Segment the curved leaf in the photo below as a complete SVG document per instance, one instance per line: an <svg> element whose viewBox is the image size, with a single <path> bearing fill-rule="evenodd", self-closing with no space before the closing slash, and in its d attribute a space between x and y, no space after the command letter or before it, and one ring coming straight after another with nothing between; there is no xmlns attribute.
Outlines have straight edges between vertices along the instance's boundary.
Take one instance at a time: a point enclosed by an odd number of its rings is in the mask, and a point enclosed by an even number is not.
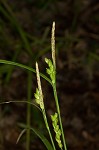
<svg viewBox="0 0 99 150"><path fill-rule="evenodd" d="M0 63L10 65L16 66L30 71L34 73L36 73L35 69L32 68L28 66L18 63L11 61L4 60L0 59ZM50 83L51 85L51 80L43 74L41 73L40 72L40 76Z"/></svg>
<svg viewBox="0 0 99 150"><path fill-rule="evenodd" d="M15 100L17 101L13 100L15 101L10 101L0 102L0 105L13 103L24 103L29 104L35 106L38 110L42 111L41 110L35 103L27 101L21 101Z"/></svg>
<svg viewBox="0 0 99 150"><path fill-rule="evenodd" d="M41 132L37 130L32 127L30 127L30 131L31 129L41 140L44 144L48 150L53 150L53 147L52 146L47 139ZM19 124L20 127L27 129L27 126L23 124Z"/></svg>

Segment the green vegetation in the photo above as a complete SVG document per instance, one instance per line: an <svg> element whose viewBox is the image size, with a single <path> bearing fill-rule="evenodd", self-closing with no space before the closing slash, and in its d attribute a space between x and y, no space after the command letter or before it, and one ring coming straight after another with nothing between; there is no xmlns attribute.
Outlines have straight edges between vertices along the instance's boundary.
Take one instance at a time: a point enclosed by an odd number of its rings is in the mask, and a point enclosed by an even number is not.
<svg viewBox="0 0 99 150"><path fill-rule="evenodd" d="M57 47L55 49L55 23L53 23L51 42L52 56L52 60L45 57L45 62L48 66L46 70L47 75L40 72L38 66L39 58L49 52L50 50L49 38L48 37L50 29L49 27L45 28L44 34L40 37L35 37L35 35L32 36L30 33L26 32L19 22L15 16L13 9L9 5L7 0L0 0L0 13L4 16L0 18L0 44L1 48L0 48L11 61L5 58L6 60L0 59L0 73L0 77L6 74L3 81L5 85L9 85L12 73L16 67L19 67L27 72L27 91L26 96L27 94L27 100L20 100L10 101L4 102L1 97L1 104L9 103L26 103L27 108L26 117L26 123L18 123L21 128L23 129L19 136L17 143L26 131L26 150L30 150L30 142L32 141L31 136L31 130L37 136L41 139L45 146L49 150L56 150L58 145L60 149L67 150L63 128L57 92L56 85L56 60L55 55L60 53L59 49L61 50L63 46L63 52L65 52L67 59L65 63L71 68L72 64L74 63L78 65L79 62L83 65L87 68L87 73L92 74L88 76L92 81L92 76L93 66L95 61L99 61L99 57L96 51L99 47L98 42L94 40L91 42L91 46L90 51L85 49L85 57L76 59L75 52L72 52L73 46L80 42L83 39L79 38L86 35L79 35L81 36L76 35L76 31L78 26L78 19L80 11L82 5L79 1L75 2L74 8L75 12L74 13L74 17L71 24L70 31L71 32L65 31L64 37L57 37L56 39L57 43ZM52 114L50 120L52 121L53 131L49 123L49 119L46 113L47 111L44 103L46 103L46 99L44 99L42 91L41 83L38 83L38 86L34 95L36 101L32 101L32 94L33 96L32 86L33 82L32 81L33 78L32 73L37 74L37 83L41 76L44 79L52 86L53 92L54 97L56 105L56 113ZM40 0L38 4L37 0L33 3L32 0L25 0L30 4L34 4L39 9L46 10L49 6L50 3L56 4L57 1L48 0L47 2L44 0ZM46 139L47 133L42 134L41 130L39 130L40 126L44 126L43 121L37 120L35 118L41 118L40 113L43 117L47 131L49 135L50 140ZM26 54L28 58L28 62L23 63L17 59L22 52ZM31 118L34 114L34 121L38 123L39 129L34 129L36 128L32 126L32 122ZM99 18L93 14L93 20L99 25ZM88 34L88 39L90 35L93 38L99 39L98 37L93 34ZM13 40L13 32L15 35L16 39ZM2 136L0 132L0 139L2 142ZM52 133L55 132L55 139ZM10 27L10 32L6 31ZM36 63L36 70L34 68ZM34 51L31 50L34 48ZM60 11L56 7L57 10ZM79 47L79 43L77 46ZM1 115L1 109L0 112ZM78 54L79 56L79 51Z"/></svg>
<svg viewBox="0 0 99 150"><path fill-rule="evenodd" d="M12 65L16 65L17 67L21 67L27 69L32 72L36 73L37 75L37 79L38 87L35 94L36 103L39 104L41 111L43 115L44 121L50 137L53 149L56 150L53 138L52 137L52 136L49 125L48 124L45 108L43 98L42 88L41 86L40 75L45 79L52 85L55 99L57 111L57 116L58 118L55 118L56 122L54 122L54 116L51 117L52 119L54 130L56 134L56 141L57 141L60 148L63 149L62 147L64 146L64 149L67 150L65 141L63 129L62 124L59 105L57 94L56 85L56 67L55 50L55 23L53 23L52 32L52 42L51 40L52 48L52 61L49 59L45 58L46 63L47 63L49 68L46 69L46 70L50 77L50 79L48 79L45 75L41 74L39 74L39 70L37 62L36 65L36 71L32 68L15 62L3 60L0 60L0 63L3 63ZM28 141L26 145L27 145L27 149L29 148L30 134L31 127L30 126L30 115L31 113L30 108L31 90L32 77L29 71L28 82L28 101L27 118L27 127L26 127L28 132L27 133L27 141ZM35 131L36 130L32 128L33 131L40 137L44 139L43 135L42 135ZM43 140L44 143L47 148L48 149L52 149L50 145L49 148L47 144L48 141ZM60 137L61 133L62 134L63 146L62 145ZM59 130L59 125L57 125L58 120L59 117L60 128Z"/></svg>

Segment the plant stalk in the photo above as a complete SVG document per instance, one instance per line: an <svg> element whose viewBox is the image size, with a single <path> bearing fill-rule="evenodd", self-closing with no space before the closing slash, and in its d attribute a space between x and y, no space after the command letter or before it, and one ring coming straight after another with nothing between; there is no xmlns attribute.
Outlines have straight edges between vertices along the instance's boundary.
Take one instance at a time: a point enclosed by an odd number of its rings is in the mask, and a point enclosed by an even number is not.
<svg viewBox="0 0 99 150"><path fill-rule="evenodd" d="M31 104L28 103L27 106L27 126L26 139L26 150L29 150L30 148L30 132L31 120L30 122L31 116ZM28 75L28 94L27 92L28 98L28 102L31 102L31 98L32 90L31 91L32 87L32 74L29 70Z"/></svg>
<svg viewBox="0 0 99 150"><path fill-rule="evenodd" d="M59 104L58 99L56 87L56 83L52 85L54 94L55 101L58 115L59 119L60 127L62 133L62 137L64 148L66 150L67 150L65 139L64 134L62 123L60 112Z"/></svg>
<svg viewBox="0 0 99 150"><path fill-rule="evenodd" d="M42 111L45 124L49 134L52 145L54 150L56 150L54 142L52 136L48 123L46 115L45 109Z"/></svg>

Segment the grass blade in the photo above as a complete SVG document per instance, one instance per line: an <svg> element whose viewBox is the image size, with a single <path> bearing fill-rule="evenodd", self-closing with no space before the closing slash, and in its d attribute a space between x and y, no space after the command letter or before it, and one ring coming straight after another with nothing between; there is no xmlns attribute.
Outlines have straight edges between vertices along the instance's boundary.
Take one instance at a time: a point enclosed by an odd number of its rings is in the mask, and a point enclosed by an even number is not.
<svg viewBox="0 0 99 150"><path fill-rule="evenodd" d="M34 128L30 127L30 131L31 129L41 140L44 144L48 150L53 150L53 149L51 145L45 136L41 133L39 132L41 131L39 131ZM27 129L27 126L23 124L19 124L20 127Z"/></svg>
<svg viewBox="0 0 99 150"><path fill-rule="evenodd" d="M30 67L16 62L4 60L0 59L0 63L8 65L11 65L19 67L30 71L34 73L36 73L36 70ZM41 73L40 72L40 76L50 83L52 86L51 80L43 74Z"/></svg>
<svg viewBox="0 0 99 150"><path fill-rule="evenodd" d="M26 137L26 150L29 150L30 148L30 133L31 119L31 106L28 102L27 107L27 121L26 119L28 130L27 128ZM27 83L28 81L27 86L27 98L29 102L31 101L32 91L32 72L28 71L28 79ZM30 65L32 64L31 62Z"/></svg>

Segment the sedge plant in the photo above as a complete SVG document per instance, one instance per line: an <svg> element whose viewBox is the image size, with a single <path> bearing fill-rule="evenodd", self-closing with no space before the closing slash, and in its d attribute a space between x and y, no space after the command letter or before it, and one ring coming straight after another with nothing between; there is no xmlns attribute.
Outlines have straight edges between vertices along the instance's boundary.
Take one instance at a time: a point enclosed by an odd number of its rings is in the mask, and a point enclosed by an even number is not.
<svg viewBox="0 0 99 150"><path fill-rule="evenodd" d="M37 61L36 64L36 70L31 67L15 62L11 61L4 60L0 60L0 63L7 64L7 65L11 65L23 68L34 73L36 73L37 77L37 82L38 86L34 95L35 97L35 101L38 106L34 103L30 101L24 101L24 103L26 103L30 105L35 106L42 112L44 120L47 130L48 131L51 142L51 145L50 143L44 135L34 128L23 124L21 124L21 127L31 130L40 138L48 150L56 150L55 140L61 150L67 150L67 148L65 140L64 134L61 117L60 110L57 93L56 84L56 66L55 49L55 23L54 21L52 27L51 42L52 56L52 60L47 58L45 58L45 62L47 63L48 67L47 69L46 67L46 71L50 78L50 79L45 75L39 72L39 69ZM54 96L57 110L51 117L53 129L55 133L55 139L54 141L49 125L47 117L44 102L43 98L44 99L42 91L40 76L46 80L50 83L53 89ZM1 104L13 102L18 102L20 103L22 101L8 101L10 102L5 102ZM27 130L24 129L21 133L19 137L20 140L21 135ZM31 74L29 78L29 79L31 83L30 77L31 79ZM29 94L29 99L31 95L32 94ZM31 91L31 87L30 85L30 89Z"/></svg>
<svg viewBox="0 0 99 150"><path fill-rule="evenodd" d="M55 135L56 133L55 140L57 141L58 145L61 150L67 150L64 134L63 129L61 117L60 113L60 109L58 99L56 87L56 67L55 50L55 22L53 22L51 38L51 42L52 56L52 60L47 58L45 58L45 62L47 63L48 67L46 70L47 74L49 75L51 80L51 83L53 90L54 95L57 111L58 112L53 115L51 115L52 124L54 129ZM47 129L51 140L52 145L54 150L56 150L52 135L49 127L47 119L46 114L43 98L41 83L40 78L39 72L38 63L36 63L36 68L37 80L38 88L36 89L36 93L34 94L36 103L38 104L42 111L43 116L45 123ZM62 136L62 141L61 138L61 134ZM59 126L58 124L59 121Z"/></svg>

